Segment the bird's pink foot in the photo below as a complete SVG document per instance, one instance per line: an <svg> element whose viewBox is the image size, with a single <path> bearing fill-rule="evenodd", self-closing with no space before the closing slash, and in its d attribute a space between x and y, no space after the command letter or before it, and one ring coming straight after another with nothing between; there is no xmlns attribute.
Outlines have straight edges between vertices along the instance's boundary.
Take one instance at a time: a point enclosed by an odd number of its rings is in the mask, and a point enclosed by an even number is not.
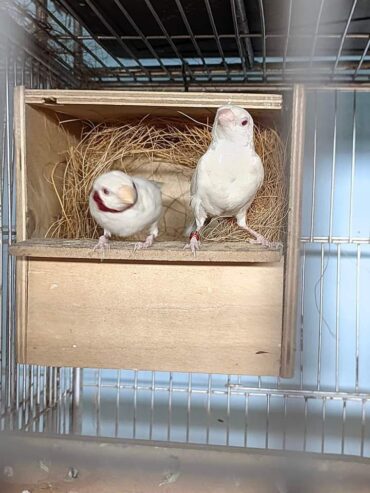
<svg viewBox="0 0 370 493"><path fill-rule="evenodd" d="M194 256L196 255L196 251L200 249L200 244L201 246L200 240L200 236L198 232L197 231L190 233L189 243L185 245L184 249L190 248L191 251Z"/></svg>
<svg viewBox="0 0 370 493"><path fill-rule="evenodd" d="M109 243L109 239L105 235L101 235L103 236L100 236L98 242L95 246L93 250L101 250L103 251L108 249L108 251L110 247Z"/></svg>
<svg viewBox="0 0 370 493"><path fill-rule="evenodd" d="M264 237L264 236L257 233L255 234L256 238L250 240L250 243L254 244L258 244L268 248L271 248L278 249L282 247L282 244L280 243L275 242L271 242Z"/></svg>
<svg viewBox="0 0 370 493"><path fill-rule="evenodd" d="M255 239L251 239L250 242L250 243L254 244L258 244L266 247L270 247L271 245L271 244L263 235L257 234L256 235Z"/></svg>
<svg viewBox="0 0 370 493"><path fill-rule="evenodd" d="M134 247L134 251L148 248L152 246L154 242L154 235L148 235L145 241L146 242L137 242Z"/></svg>

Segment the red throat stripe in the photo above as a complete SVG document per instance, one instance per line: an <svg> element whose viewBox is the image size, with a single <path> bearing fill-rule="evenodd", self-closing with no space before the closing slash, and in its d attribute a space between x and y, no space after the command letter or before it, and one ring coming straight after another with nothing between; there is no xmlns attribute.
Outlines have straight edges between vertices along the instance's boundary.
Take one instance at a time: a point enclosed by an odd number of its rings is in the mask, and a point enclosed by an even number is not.
<svg viewBox="0 0 370 493"><path fill-rule="evenodd" d="M129 209L135 205L138 199L138 194L137 189L135 183L133 183L133 187L136 193L136 197L134 203L127 206L122 209L112 209L107 207L104 203L98 191L94 191L93 198L99 210L103 212L118 213L124 212L125 211Z"/></svg>
<svg viewBox="0 0 370 493"><path fill-rule="evenodd" d="M99 210L103 212L117 213L124 212L122 211L126 209L121 210L113 209L107 207L102 200L98 192L96 190L93 195L93 198Z"/></svg>

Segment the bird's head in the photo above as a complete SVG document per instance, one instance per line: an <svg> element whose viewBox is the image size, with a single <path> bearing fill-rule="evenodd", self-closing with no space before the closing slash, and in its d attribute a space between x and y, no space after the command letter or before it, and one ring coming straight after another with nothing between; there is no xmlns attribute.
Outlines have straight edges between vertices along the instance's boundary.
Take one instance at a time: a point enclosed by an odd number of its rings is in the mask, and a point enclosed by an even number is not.
<svg viewBox="0 0 370 493"><path fill-rule="evenodd" d="M218 140L223 139L238 143L241 143L245 145L253 145L253 120L250 114L244 108L237 106L228 105L218 108L212 130L212 136L213 140Z"/></svg>
<svg viewBox="0 0 370 493"><path fill-rule="evenodd" d="M99 176L94 182L90 196L94 201L99 210L103 212L121 212L132 206L137 201L137 191L132 179L122 171L111 171Z"/></svg>

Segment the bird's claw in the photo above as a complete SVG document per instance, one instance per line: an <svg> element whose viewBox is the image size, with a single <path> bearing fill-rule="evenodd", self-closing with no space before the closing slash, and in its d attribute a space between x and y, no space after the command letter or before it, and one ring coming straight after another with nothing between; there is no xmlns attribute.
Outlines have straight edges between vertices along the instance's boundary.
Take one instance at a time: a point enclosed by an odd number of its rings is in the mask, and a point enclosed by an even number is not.
<svg viewBox="0 0 370 493"><path fill-rule="evenodd" d="M100 250L104 251L103 252L110 249L109 239L104 235L103 235L99 237L98 243L94 246L93 251Z"/></svg>
<svg viewBox="0 0 370 493"><path fill-rule="evenodd" d="M262 235L257 235L255 239L251 239L250 242L252 244L256 244L261 245L268 248L278 249L282 247L281 243L277 243L271 242L268 240Z"/></svg>
<svg viewBox="0 0 370 493"><path fill-rule="evenodd" d="M148 248L152 246L154 242L154 238L153 235L149 235L146 239L145 242L139 242L135 243L134 250L134 252L138 250L144 249Z"/></svg>
<svg viewBox="0 0 370 493"><path fill-rule="evenodd" d="M194 257L196 256L196 251L200 249L200 245L201 245L200 241L195 234L194 236L191 236L189 243L184 246L184 249L190 249Z"/></svg>

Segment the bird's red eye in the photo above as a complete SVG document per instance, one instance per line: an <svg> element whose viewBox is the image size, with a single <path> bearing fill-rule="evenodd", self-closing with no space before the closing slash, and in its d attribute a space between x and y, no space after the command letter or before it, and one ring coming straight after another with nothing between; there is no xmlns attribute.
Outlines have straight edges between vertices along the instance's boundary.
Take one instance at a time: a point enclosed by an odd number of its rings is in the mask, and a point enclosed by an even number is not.
<svg viewBox="0 0 370 493"><path fill-rule="evenodd" d="M107 188L103 188L103 192L105 195L109 195L110 193L110 192Z"/></svg>
<svg viewBox="0 0 370 493"><path fill-rule="evenodd" d="M243 126L247 125L248 124L248 120L246 119L242 121L241 124Z"/></svg>

